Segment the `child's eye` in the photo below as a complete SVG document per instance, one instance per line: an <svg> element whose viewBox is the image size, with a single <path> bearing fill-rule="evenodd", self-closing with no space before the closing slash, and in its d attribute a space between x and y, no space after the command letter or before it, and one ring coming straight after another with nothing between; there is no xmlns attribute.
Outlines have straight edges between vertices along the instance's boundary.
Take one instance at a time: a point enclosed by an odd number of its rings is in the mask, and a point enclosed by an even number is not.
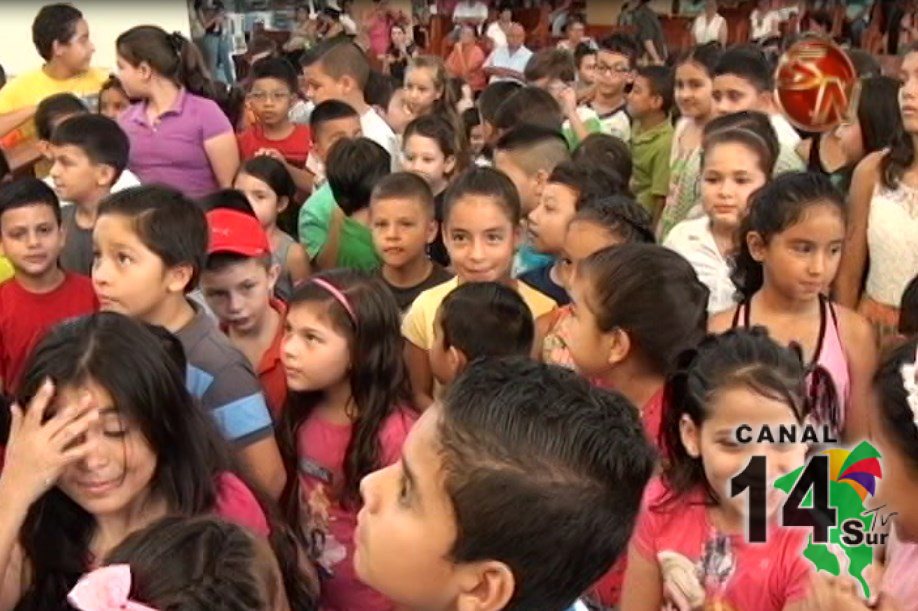
<svg viewBox="0 0 918 611"><path fill-rule="evenodd" d="M251 282L247 282L242 285L242 289L247 292L252 290L256 288L256 284Z"/></svg>
<svg viewBox="0 0 918 611"><path fill-rule="evenodd" d="M132 258L126 254L120 252L117 256L118 263L123 265L127 265L133 262Z"/></svg>

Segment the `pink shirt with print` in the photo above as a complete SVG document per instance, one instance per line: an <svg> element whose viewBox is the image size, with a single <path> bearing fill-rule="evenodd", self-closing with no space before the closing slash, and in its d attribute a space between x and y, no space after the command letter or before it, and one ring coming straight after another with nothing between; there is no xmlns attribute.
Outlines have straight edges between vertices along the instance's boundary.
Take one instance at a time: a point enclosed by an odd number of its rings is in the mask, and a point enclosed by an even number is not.
<svg viewBox="0 0 918 611"><path fill-rule="evenodd" d="M339 610L383 611L393 609L393 604L378 593L359 581L353 568L354 536L357 519L357 509L345 509L336 498L336 492L342 483L345 454L352 435L352 425L333 424L315 415L306 420L297 430L297 450L301 497L300 502L304 508L303 515L309 515L309 523L300 526L308 532L310 539L318 541L320 550L319 564L324 574L320 606L324 611ZM417 416L414 412L404 409L397 409L384 421L380 431L381 465L391 465L399 459L403 443Z"/></svg>
<svg viewBox="0 0 918 611"><path fill-rule="evenodd" d="M787 529L773 524L769 530L767 543L753 544L746 542L744 535L723 535L712 525L700 490L674 502L660 506L666 490L660 479L656 477L647 487L637 525L630 546L649 561L658 562L659 552L674 552L684 557L693 566L705 591L706 607L713 605L725 610L733 609L747 611L780 611L786 605L806 596L813 569L811 563L803 557L807 531L799 529Z"/></svg>

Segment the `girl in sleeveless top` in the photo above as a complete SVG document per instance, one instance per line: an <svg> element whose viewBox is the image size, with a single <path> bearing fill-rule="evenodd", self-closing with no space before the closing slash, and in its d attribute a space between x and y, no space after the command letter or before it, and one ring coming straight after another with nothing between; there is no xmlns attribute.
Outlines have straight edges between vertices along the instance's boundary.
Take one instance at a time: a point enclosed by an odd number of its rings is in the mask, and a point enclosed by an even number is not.
<svg viewBox="0 0 918 611"><path fill-rule="evenodd" d="M899 102L902 124L888 149L867 156L855 169L850 192L851 226L835 289L839 303L859 309L875 327L881 341L895 334L900 312L898 307L907 284L918 272L918 157L915 153L918 136L918 46L913 46L905 56L901 67L903 84L899 91Z"/></svg>
<svg viewBox="0 0 918 611"><path fill-rule="evenodd" d="M844 307L833 304L824 296L838 269L846 228L845 210L842 197L825 176L800 172L780 175L754 195L747 215L740 227L740 249L733 278L744 299L739 305L713 317L709 326L711 331L720 332L733 327L765 326L778 342L799 345L809 366L809 395L815 406L811 416L817 424L828 425L835 434L842 434L849 440L861 439L866 431L865 409L876 360L872 330L863 317Z"/></svg>

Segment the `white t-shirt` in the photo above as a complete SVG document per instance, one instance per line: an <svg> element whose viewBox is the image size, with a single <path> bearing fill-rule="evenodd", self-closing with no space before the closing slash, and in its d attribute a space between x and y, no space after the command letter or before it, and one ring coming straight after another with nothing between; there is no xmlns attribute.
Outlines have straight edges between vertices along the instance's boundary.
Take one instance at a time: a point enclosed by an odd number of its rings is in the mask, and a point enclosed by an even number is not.
<svg viewBox="0 0 918 611"><path fill-rule="evenodd" d="M750 15L750 39L757 40L772 35L776 35L779 31L779 26L782 20L781 14L776 11L766 11L763 16L757 8Z"/></svg>
<svg viewBox="0 0 918 611"><path fill-rule="evenodd" d="M488 25L485 34L486 37L492 40L494 49L507 46L507 39L505 34L498 21L495 21Z"/></svg>
<svg viewBox="0 0 918 611"><path fill-rule="evenodd" d="M691 264L701 282L709 288L709 301L707 311L712 314L726 310L737 304L735 297L737 290L730 277L730 266L719 250L710 229L709 217L704 217L680 222L669 232L663 243L664 246L678 253Z"/></svg>
<svg viewBox="0 0 918 611"><path fill-rule="evenodd" d="M801 141L801 137L784 116L780 114L771 114L769 117L771 121L772 125L775 130L778 140L782 147L794 150Z"/></svg>
<svg viewBox="0 0 918 611"><path fill-rule="evenodd" d="M132 187L139 186L141 183L135 174L128 169L124 169L118 179L113 185L110 191L112 194ZM47 175L43 180L47 185L54 189L54 184L51 177ZM64 200L60 200L61 207L72 206L72 202Z"/></svg>
<svg viewBox="0 0 918 611"><path fill-rule="evenodd" d="M360 117L362 136L375 142L381 146L390 154L393 172L397 170L400 166L399 157L399 145L397 137L391 128L379 114L371 107Z"/></svg>
<svg viewBox="0 0 918 611"><path fill-rule="evenodd" d="M696 17L693 23L692 30L693 35L696 44L700 45L719 41L719 35L722 28L726 29L726 21L721 15L715 14L713 19L709 22L706 15L703 13Z"/></svg>

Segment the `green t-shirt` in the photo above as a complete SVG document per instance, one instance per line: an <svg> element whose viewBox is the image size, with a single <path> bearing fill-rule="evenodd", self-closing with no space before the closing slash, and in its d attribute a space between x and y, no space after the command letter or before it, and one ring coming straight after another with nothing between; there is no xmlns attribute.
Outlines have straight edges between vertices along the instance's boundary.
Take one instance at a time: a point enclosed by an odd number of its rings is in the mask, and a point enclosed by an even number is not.
<svg viewBox="0 0 918 611"><path fill-rule="evenodd" d="M597 113L591 109L585 106L578 106L577 111L578 115L589 134L602 132L603 125ZM562 128L563 135L567 141L569 149L572 151L579 145L580 139L574 131L569 120L565 119Z"/></svg>
<svg viewBox="0 0 918 611"><path fill-rule="evenodd" d="M632 135L631 145L633 166L631 188L638 202L653 214L653 197L665 198L669 188L670 166L670 154L674 129L671 123L668 119L646 130L641 129L640 125L636 123Z"/></svg>
<svg viewBox="0 0 918 611"><path fill-rule="evenodd" d="M330 186L326 183L311 195L300 210L298 222L299 236L311 260L317 257L327 242L332 216L337 207ZM338 267L368 271L373 271L379 267L381 261L374 247L371 232L367 227L350 218L345 217L342 224L336 263Z"/></svg>

